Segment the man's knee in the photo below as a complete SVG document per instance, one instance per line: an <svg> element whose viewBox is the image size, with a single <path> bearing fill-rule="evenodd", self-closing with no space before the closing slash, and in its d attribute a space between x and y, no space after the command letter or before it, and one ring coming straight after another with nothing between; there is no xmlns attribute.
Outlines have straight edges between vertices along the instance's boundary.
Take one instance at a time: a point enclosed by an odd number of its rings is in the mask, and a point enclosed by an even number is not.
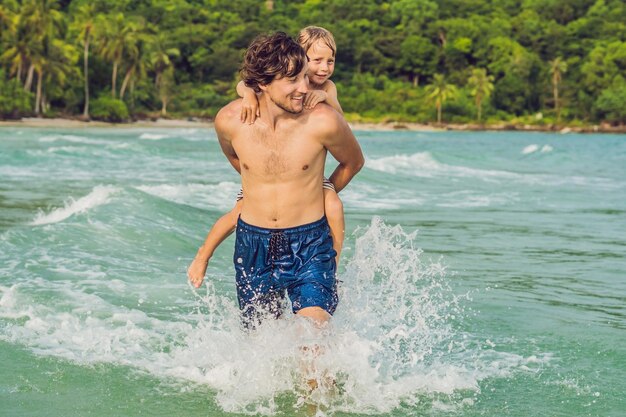
<svg viewBox="0 0 626 417"><path fill-rule="evenodd" d="M301 309L296 312L297 315L311 319L318 325L322 325L326 323L330 320L331 316L329 313L322 308L317 306L307 307Z"/></svg>

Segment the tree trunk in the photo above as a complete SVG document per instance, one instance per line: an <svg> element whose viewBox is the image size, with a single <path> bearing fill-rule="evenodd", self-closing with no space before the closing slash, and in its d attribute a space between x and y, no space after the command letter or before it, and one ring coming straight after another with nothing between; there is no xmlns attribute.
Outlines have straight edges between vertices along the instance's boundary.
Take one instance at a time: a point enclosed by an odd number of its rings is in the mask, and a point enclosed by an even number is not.
<svg viewBox="0 0 626 417"><path fill-rule="evenodd" d="M37 83L36 97L35 106L35 113L39 116L41 112L41 108L42 88L42 81L43 71L38 69L37 74L37 78L38 76Z"/></svg>
<svg viewBox="0 0 626 417"><path fill-rule="evenodd" d="M16 78L18 81L19 82L21 83L22 69L22 60L20 60L17 71Z"/></svg>
<svg viewBox="0 0 626 417"><path fill-rule="evenodd" d="M558 84L554 82L553 89L554 103L555 109L557 116L557 123L560 122L560 108L559 103L558 88Z"/></svg>
<svg viewBox="0 0 626 417"><path fill-rule="evenodd" d="M112 77L112 90L111 95L112 93L112 98L116 99L116 82L117 76L118 62L116 61L114 61Z"/></svg>
<svg viewBox="0 0 626 417"><path fill-rule="evenodd" d="M124 78L123 83L120 90L120 99L123 99L124 97L125 91L127 87L131 77L132 71L132 69L129 69L126 73L125 77Z"/></svg>
<svg viewBox="0 0 626 417"><path fill-rule="evenodd" d="M84 57L84 73L85 83L84 87L85 95L85 102L84 106L83 117L87 119L89 118L89 82L88 69L89 47L89 35L87 34L85 38Z"/></svg>
<svg viewBox="0 0 626 417"><path fill-rule="evenodd" d="M480 96L478 94L476 97L477 114L478 118L478 121L480 124L481 120L482 100Z"/></svg>
<svg viewBox="0 0 626 417"><path fill-rule="evenodd" d="M165 117L167 114L167 103L168 99L166 96L162 96L161 98L162 100L162 104L161 115Z"/></svg>
<svg viewBox="0 0 626 417"><path fill-rule="evenodd" d="M438 124L441 124L442 112L442 104L438 102L437 105L437 120Z"/></svg>
<svg viewBox="0 0 626 417"><path fill-rule="evenodd" d="M417 87L419 84L419 74L414 74L413 77L413 87Z"/></svg>
<svg viewBox="0 0 626 417"><path fill-rule="evenodd" d="M24 91L28 91L27 92L31 90L33 77L34 72L35 68L33 64L31 63L28 70L27 77L24 88Z"/></svg>

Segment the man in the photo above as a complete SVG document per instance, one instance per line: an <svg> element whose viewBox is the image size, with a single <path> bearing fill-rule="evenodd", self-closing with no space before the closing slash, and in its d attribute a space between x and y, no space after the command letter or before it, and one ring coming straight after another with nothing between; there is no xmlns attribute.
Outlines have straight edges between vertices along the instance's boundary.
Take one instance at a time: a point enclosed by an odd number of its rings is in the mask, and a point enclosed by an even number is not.
<svg viewBox="0 0 626 417"><path fill-rule="evenodd" d="M238 299L246 325L252 327L267 315L278 317L283 309L282 304L285 292L289 295L293 312L321 323L327 322L337 306L335 253L324 211L322 181L327 150L340 163L329 179L339 193L364 164L364 157L355 138L343 117L328 105L321 103L311 109L304 109L304 99L308 89L306 54L299 44L285 34L279 33L256 38L246 52L242 72L244 83L259 94L260 117L252 124L240 123L241 99L235 100L220 110L215 120L215 127L222 150L234 168L240 173L245 196L236 228L235 263Z"/></svg>

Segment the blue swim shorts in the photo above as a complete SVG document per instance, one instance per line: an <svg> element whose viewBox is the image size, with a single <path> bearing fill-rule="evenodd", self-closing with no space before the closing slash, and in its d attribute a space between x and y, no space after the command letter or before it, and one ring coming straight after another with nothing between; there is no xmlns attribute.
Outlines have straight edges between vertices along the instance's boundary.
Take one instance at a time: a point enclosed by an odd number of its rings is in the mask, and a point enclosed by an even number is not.
<svg viewBox="0 0 626 417"><path fill-rule="evenodd" d="M335 252L326 216L316 222L286 229L268 229L250 225L239 219L237 224L234 259L238 300L244 323L248 327L268 316L278 318L284 309L286 292L291 302L294 314L302 308L317 306L333 315L338 303L335 273L336 273Z"/></svg>

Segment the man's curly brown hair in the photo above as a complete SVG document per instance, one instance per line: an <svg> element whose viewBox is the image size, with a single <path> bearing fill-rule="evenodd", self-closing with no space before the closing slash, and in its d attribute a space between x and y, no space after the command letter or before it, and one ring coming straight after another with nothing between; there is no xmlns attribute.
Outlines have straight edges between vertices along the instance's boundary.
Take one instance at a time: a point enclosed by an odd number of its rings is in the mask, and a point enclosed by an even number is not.
<svg viewBox="0 0 626 417"><path fill-rule="evenodd" d="M253 89L257 93L261 91L258 85L269 85L275 78L292 77L298 75L302 70L307 60L307 56L303 48L292 38L282 31L267 35L261 35L254 39L246 51L240 73L243 81L246 86Z"/></svg>

